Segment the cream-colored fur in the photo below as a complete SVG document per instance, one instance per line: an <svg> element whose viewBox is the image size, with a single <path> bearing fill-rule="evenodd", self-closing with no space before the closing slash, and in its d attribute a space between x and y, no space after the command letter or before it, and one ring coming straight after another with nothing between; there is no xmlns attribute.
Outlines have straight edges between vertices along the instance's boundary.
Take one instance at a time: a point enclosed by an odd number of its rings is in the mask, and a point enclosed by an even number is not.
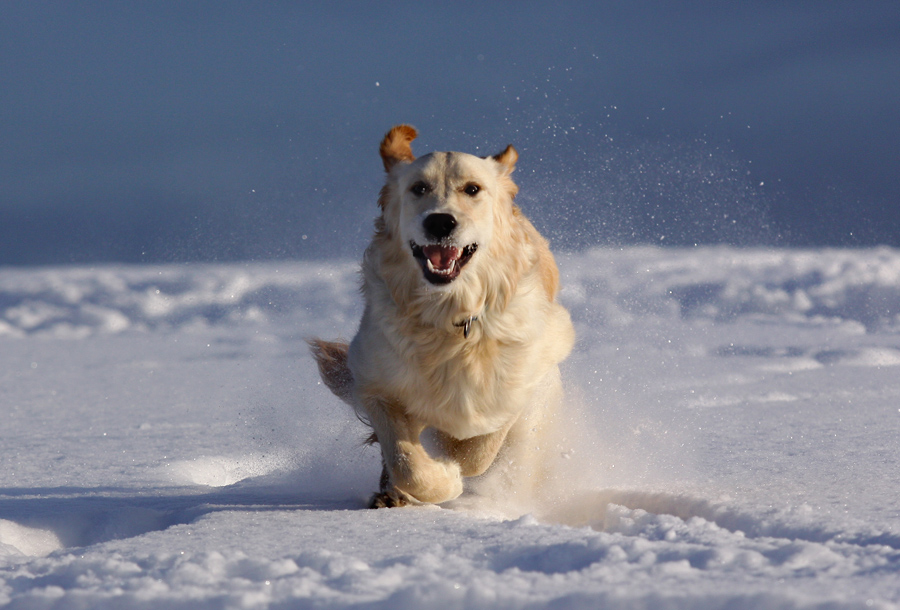
<svg viewBox="0 0 900 610"><path fill-rule="evenodd" d="M482 475L502 455L495 468L509 485L539 478L550 440L548 429L561 392L558 365L570 352L575 336L567 311L557 302L558 270L547 243L513 203L517 188L510 177L518 157L511 145L497 156L482 158L462 153L435 152L415 159L409 144L418 135L410 125L394 127L383 139L380 151L388 175L379 200L381 211L362 265L365 308L357 335L349 345L315 340L311 342L324 381L335 394L352 405L373 430L372 440L380 444L384 465L381 493L375 496L372 506L395 506L411 500L436 504L456 498L463 492L463 477ZM419 438L425 429L432 429L439 445L428 452ZM450 216L454 225L451 232L432 229Z"/></svg>

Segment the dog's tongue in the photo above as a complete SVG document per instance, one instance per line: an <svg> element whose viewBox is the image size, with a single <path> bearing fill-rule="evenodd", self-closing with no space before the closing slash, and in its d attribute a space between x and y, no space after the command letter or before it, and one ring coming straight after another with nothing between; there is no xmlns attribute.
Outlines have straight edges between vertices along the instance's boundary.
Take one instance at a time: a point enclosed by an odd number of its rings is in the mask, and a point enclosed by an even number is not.
<svg viewBox="0 0 900 610"><path fill-rule="evenodd" d="M423 247L423 253L430 261L432 266L436 269L445 270L451 268L461 255L461 249L456 247L439 245L429 245Z"/></svg>

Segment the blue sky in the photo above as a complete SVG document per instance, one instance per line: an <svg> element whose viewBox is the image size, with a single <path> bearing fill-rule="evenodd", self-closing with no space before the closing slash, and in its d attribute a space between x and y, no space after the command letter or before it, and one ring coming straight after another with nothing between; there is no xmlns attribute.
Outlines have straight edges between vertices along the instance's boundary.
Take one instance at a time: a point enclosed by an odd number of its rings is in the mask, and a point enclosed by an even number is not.
<svg viewBox="0 0 900 610"><path fill-rule="evenodd" d="M359 256L370 231L381 174L377 142L390 125L409 121L421 130L414 150L455 149L488 155L511 143L519 149L520 204L559 249L634 243L718 243L801 245L900 245L900 3L891 2L700 2L468 3L396 2L384 7L367 3L225 2L54 2L33 0L6 2L0 25L0 265L109 261L137 262Z"/></svg>

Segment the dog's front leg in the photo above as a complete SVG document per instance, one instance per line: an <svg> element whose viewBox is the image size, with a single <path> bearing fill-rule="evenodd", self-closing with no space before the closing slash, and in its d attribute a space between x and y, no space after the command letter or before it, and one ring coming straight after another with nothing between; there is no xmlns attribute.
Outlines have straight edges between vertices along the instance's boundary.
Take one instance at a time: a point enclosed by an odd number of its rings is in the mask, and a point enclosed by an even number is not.
<svg viewBox="0 0 900 610"><path fill-rule="evenodd" d="M506 438L512 424L510 424L495 432L462 440L456 439L445 434L440 435L443 447L450 457L460 465L462 475L466 477L473 477L483 474L493 463Z"/></svg>
<svg viewBox="0 0 900 610"><path fill-rule="evenodd" d="M459 465L452 460L431 458L422 446L419 437L424 427L410 418L401 406L378 397L371 397L363 402L381 449L384 466L381 492L373 500L372 507L401 505L405 503L404 494L422 503L440 503L454 499L463 492L462 479Z"/></svg>

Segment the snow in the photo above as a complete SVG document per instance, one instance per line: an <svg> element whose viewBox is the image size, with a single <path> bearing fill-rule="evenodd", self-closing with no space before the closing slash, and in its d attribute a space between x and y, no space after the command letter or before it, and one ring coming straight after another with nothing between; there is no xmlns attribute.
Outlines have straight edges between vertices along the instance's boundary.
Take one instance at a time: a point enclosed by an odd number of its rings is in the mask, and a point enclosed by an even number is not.
<svg viewBox="0 0 900 610"><path fill-rule="evenodd" d="M319 382L303 338L352 336L361 308L354 261L200 265L71 267L0 270L0 532L0 604L12 608L900 608L900 468L900 250L785 250L706 247L598 249L559 255L565 301L576 325L579 343L563 370L572 433L552 491L531 502L500 502L468 495L446 506L369 511L363 508L379 477L377 450L362 445L363 426Z"/></svg>

